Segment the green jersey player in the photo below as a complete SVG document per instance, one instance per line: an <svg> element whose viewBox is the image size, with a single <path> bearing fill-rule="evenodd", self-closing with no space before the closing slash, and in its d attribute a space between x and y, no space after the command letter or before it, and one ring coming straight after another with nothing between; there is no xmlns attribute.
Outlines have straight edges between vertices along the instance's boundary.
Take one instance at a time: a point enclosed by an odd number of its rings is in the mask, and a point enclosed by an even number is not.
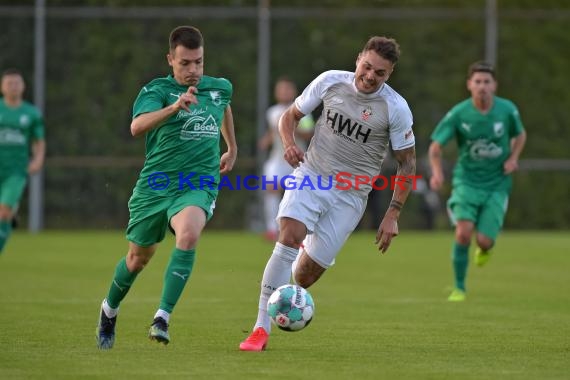
<svg viewBox="0 0 570 380"><path fill-rule="evenodd" d="M455 238L452 256L452 261L455 277L455 288L449 297L449 301L465 301L465 281L468 264L468 251L473 233L476 232L477 249L475 253L475 263L480 266L484 265L490 257L490 252L502 227L512 183L511 173L518 168L518 160L526 140L526 134L516 106L509 100L495 96L497 84L494 69L489 63L477 62L470 66L468 71L467 88L471 92L471 97L454 106L440 122L432 134L432 142L429 149L429 156L432 173L430 184L432 189L437 190L441 188L444 179L441 161L442 147L452 139L456 139L459 156L453 172L451 197L448 201L449 214L455 226Z"/></svg>
<svg viewBox="0 0 570 380"><path fill-rule="evenodd" d="M168 77L155 79L143 87L134 103L131 130L133 136L146 136L146 157L144 166L129 201L130 218L127 229L129 248L127 255L119 261L108 293L102 304L99 323L96 332L97 344L100 349L111 349L114 343L116 318L119 306L138 274L150 260L168 228L175 234L176 242L166 269L160 303L149 331L149 338L167 345L170 340L168 330L169 318L191 274L194 262L196 244L206 223L211 217L214 209L220 175L232 169L237 156L237 148L230 104L232 93L232 85L227 79L203 76L203 39L199 30L189 26L180 26L171 31L169 42L170 48L166 58L173 71ZM220 132L224 138L228 151L220 155Z"/></svg>
<svg viewBox="0 0 570 380"><path fill-rule="evenodd" d="M1 90L3 97L0 101L0 254L11 233L13 213L19 202L27 182L28 174L34 174L42 169L45 153L44 124L40 111L34 106L23 99L25 84L21 73L13 68L3 72L1 79Z"/></svg>

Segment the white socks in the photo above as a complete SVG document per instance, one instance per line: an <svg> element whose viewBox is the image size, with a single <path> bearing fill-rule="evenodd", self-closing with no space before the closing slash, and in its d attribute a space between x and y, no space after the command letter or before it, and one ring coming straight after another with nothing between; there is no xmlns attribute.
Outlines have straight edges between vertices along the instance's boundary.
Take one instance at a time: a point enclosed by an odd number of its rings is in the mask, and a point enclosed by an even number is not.
<svg viewBox="0 0 570 380"><path fill-rule="evenodd" d="M263 327L268 334L271 329L271 322L267 312L267 303L270 296L276 288L289 283L291 276L291 267L293 262L297 256L298 250L284 245L280 243L276 243L273 253L266 265L261 284L261 291L259 301L259 308L257 320L255 324L254 329L258 327Z"/></svg>
<svg viewBox="0 0 570 380"><path fill-rule="evenodd" d="M108 318L112 318L117 316L119 308L114 309L109 306L106 299L104 299L102 303L102 308L105 314ZM160 317L164 319L169 324L169 320L170 314L164 310L158 309L158 310L155 315L154 318Z"/></svg>
<svg viewBox="0 0 570 380"><path fill-rule="evenodd" d="M108 318L113 318L117 316L119 308L114 309L109 306L106 299L104 299L102 303L102 308L105 314Z"/></svg>
<svg viewBox="0 0 570 380"><path fill-rule="evenodd" d="M159 317L165 320L168 325L169 321L170 313L167 312L159 308L155 314L154 318L158 318Z"/></svg>

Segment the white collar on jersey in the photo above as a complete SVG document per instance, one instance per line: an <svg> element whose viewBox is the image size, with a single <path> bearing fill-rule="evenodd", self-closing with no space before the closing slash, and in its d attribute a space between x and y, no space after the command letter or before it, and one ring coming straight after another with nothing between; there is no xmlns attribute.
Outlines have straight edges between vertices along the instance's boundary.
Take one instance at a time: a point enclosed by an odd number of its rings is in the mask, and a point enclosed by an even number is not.
<svg viewBox="0 0 570 380"><path fill-rule="evenodd" d="M367 94L359 91L356 86L354 79L352 82L352 86L355 91L356 94L360 97L369 98L373 98L379 95L384 89L386 85L386 83L383 83L377 91L372 93Z"/></svg>

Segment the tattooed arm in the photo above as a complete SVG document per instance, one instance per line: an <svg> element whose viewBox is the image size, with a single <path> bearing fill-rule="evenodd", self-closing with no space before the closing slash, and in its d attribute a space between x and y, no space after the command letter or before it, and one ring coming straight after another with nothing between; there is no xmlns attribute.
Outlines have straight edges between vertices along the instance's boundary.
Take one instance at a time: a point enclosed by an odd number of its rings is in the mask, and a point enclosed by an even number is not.
<svg viewBox="0 0 570 380"><path fill-rule="evenodd" d="M397 175L392 199L384 217L380 224L376 237L376 243L379 249L382 253L386 252L390 245L392 238L398 234L398 221L400 212L406 201L414 183L415 183L416 163L415 147L394 151L394 155L398 163Z"/></svg>

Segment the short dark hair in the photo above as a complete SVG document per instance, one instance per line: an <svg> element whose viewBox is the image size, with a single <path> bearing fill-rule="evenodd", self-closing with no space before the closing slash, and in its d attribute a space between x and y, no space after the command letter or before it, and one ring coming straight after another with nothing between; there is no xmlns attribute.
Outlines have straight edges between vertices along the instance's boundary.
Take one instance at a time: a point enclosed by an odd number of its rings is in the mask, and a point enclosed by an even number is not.
<svg viewBox="0 0 570 380"><path fill-rule="evenodd" d="M290 77L284 75L279 77L278 77L274 85L274 90L275 90L278 84L280 83L289 84L294 90L296 94L298 92L298 88L296 84Z"/></svg>
<svg viewBox="0 0 570 380"><path fill-rule="evenodd" d="M470 78L476 73L479 72L487 73L491 74L494 79L495 79L495 70L492 64L489 63L485 61L478 61L471 64L468 69L467 77Z"/></svg>
<svg viewBox="0 0 570 380"><path fill-rule="evenodd" d="M363 53L364 52L372 50L385 59L388 60L394 65L398 60L400 55L400 49L398 44L395 39L382 36L373 36L368 40L363 49Z"/></svg>
<svg viewBox="0 0 570 380"><path fill-rule="evenodd" d="M291 84L295 87L296 87L296 83L289 77L284 75L279 77L278 77L276 81L275 80L275 84L282 82L286 82Z"/></svg>
<svg viewBox="0 0 570 380"><path fill-rule="evenodd" d="M276 83L279 82L289 82L293 83L293 81L290 77L286 75L282 75L277 78Z"/></svg>
<svg viewBox="0 0 570 380"><path fill-rule="evenodd" d="M6 76L13 75L18 75L21 77L23 77L21 71L15 68L8 68L3 71L1 75L2 78Z"/></svg>
<svg viewBox="0 0 570 380"><path fill-rule="evenodd" d="M191 26L178 26L170 32L169 42L169 46L171 51L175 50L177 46L181 45L189 49L197 49L203 46L203 38L200 30L195 27Z"/></svg>

